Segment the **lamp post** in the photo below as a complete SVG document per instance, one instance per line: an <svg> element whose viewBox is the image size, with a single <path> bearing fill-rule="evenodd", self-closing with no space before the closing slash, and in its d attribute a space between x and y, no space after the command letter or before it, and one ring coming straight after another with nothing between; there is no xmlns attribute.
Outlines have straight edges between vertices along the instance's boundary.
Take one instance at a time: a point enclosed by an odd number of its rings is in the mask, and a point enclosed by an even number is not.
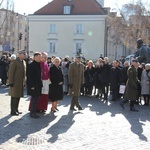
<svg viewBox="0 0 150 150"><path fill-rule="evenodd" d="M17 18L18 25L17 27L18 29L17 28L18 33L17 40L17 51L19 51L19 14L18 13L16 14Z"/></svg>
<svg viewBox="0 0 150 150"><path fill-rule="evenodd" d="M109 25L106 27L106 46L105 53L105 57L107 57L108 49L108 37Z"/></svg>

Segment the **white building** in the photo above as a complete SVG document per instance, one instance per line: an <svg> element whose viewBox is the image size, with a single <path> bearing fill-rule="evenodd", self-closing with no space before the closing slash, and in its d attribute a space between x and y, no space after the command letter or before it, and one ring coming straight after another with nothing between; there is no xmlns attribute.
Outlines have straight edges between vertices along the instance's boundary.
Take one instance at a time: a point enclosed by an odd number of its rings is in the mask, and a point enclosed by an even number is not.
<svg viewBox="0 0 150 150"><path fill-rule="evenodd" d="M105 19L108 13L105 8L104 8L95 0L54 0L48 4L37 11L33 14L28 16L29 20L29 55L31 56L36 51L43 52L43 51L47 52L50 56L54 55L64 57L68 55L72 58L78 51L82 53L87 59L91 59L96 60L102 53L104 56L105 42Z"/></svg>

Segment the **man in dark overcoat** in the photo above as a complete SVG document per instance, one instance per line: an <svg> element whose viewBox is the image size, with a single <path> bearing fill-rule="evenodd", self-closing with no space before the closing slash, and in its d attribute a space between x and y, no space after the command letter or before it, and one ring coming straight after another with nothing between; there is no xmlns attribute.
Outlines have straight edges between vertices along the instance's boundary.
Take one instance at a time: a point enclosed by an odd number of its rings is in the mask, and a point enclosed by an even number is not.
<svg viewBox="0 0 150 150"><path fill-rule="evenodd" d="M26 73L26 62L24 61L26 54L25 50L21 50L17 53L19 53L17 58L11 62L8 73L8 77L10 89L9 90L9 94L11 97L11 115L17 115L21 114L18 109L20 98L24 96L24 89Z"/></svg>
<svg viewBox="0 0 150 150"><path fill-rule="evenodd" d="M125 91L124 98L120 103L121 106L124 110L124 103L128 100L130 100L130 111L139 111L135 109L134 106L136 99L137 101L138 95L138 85L139 81L137 77L137 69L136 69L138 64L137 64L138 62L135 58L133 61L132 59L132 64L129 68L127 72L128 76L128 78Z"/></svg>
<svg viewBox="0 0 150 150"><path fill-rule="evenodd" d="M81 62L81 58L80 56L76 56L75 60L74 62L70 64L69 69L68 75L69 83L69 95L72 96L71 107L70 105L70 110L77 110L74 108L75 106L80 110L82 110L82 108L80 104L79 105L79 101L78 99L80 95L80 91L81 87L84 83L84 66Z"/></svg>
<svg viewBox="0 0 150 150"><path fill-rule="evenodd" d="M30 64L29 64L27 72L27 94L32 96L30 111L30 117L32 118L36 118L40 117L36 114L36 109L37 103L41 94L42 86L41 69L40 65L41 59L41 53L37 52L35 52L34 57L34 61Z"/></svg>
<svg viewBox="0 0 150 150"><path fill-rule="evenodd" d="M110 72L111 66L109 65L109 61L108 57L105 57L103 63L104 61L101 73L101 77L102 87L102 91L104 95L104 100L107 100L108 98L109 87L110 77Z"/></svg>
<svg viewBox="0 0 150 150"><path fill-rule="evenodd" d="M112 92L112 99L110 100L115 101L119 98L119 87L120 83L121 71L117 66L117 61L113 61L111 70L110 71L110 88Z"/></svg>

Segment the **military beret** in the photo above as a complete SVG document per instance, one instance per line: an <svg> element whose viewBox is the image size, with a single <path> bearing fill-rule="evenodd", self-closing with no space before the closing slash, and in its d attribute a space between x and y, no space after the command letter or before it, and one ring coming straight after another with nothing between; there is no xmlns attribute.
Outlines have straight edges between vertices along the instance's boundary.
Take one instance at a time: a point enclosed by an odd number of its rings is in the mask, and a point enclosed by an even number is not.
<svg viewBox="0 0 150 150"><path fill-rule="evenodd" d="M24 50L20 50L19 49L18 54L25 54L26 56L26 51Z"/></svg>
<svg viewBox="0 0 150 150"><path fill-rule="evenodd" d="M80 55L76 55L75 58L81 59L83 57Z"/></svg>

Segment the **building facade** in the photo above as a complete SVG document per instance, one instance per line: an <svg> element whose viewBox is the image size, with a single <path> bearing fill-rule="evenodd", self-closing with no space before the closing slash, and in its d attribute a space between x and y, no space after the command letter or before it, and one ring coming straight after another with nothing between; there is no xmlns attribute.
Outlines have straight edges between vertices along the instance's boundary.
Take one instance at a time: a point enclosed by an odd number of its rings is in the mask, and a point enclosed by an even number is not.
<svg viewBox="0 0 150 150"><path fill-rule="evenodd" d="M28 16L29 22L29 55L33 56L31 55L36 51L42 52L43 51L47 52L49 56L55 55L60 57L64 57L68 54L71 58L78 52L83 54L87 59L91 59L96 60L102 53L104 56L105 36L105 20L107 16L108 12L95 0L60 0L53 0L53 1L40 9L33 14Z"/></svg>
<svg viewBox="0 0 150 150"><path fill-rule="evenodd" d="M28 46L28 24L27 17L24 15L19 14L9 10L4 9L0 9L0 53L7 52L11 53L15 53L16 54L19 49L25 49L27 52Z"/></svg>

